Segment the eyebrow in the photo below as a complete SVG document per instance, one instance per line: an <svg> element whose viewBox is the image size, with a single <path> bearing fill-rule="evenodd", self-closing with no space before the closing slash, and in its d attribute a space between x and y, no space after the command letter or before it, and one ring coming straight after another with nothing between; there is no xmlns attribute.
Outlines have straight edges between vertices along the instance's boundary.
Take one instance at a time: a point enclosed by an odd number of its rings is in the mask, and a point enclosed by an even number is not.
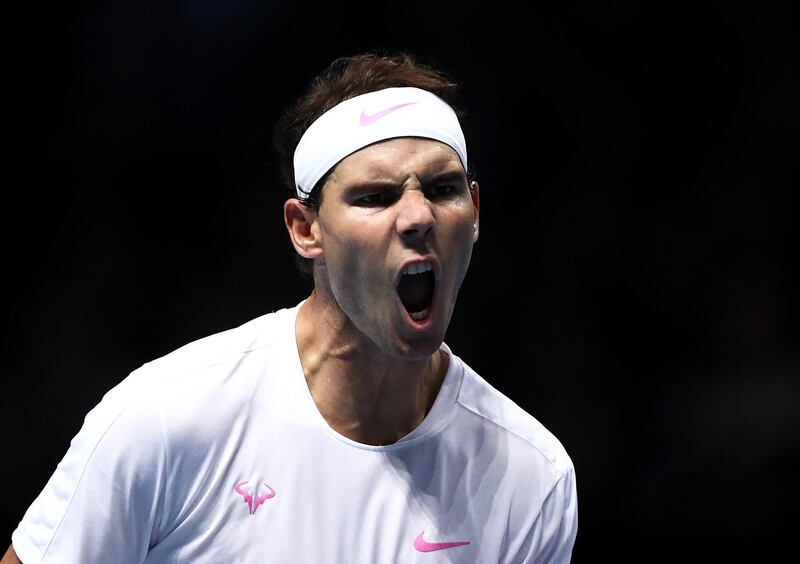
<svg viewBox="0 0 800 564"><path fill-rule="evenodd" d="M343 193L347 195L360 194L358 193L373 191L384 191L397 189L398 187L397 183L387 179L385 180L377 179L375 180L368 180L354 183L346 187Z"/></svg>
<svg viewBox="0 0 800 564"><path fill-rule="evenodd" d="M443 182L467 181L467 176L463 169L455 170L456 169L451 169L434 175L426 184L435 184Z"/></svg>
<svg viewBox="0 0 800 564"><path fill-rule="evenodd" d="M357 181L353 184L349 185L345 190L345 194L351 194L375 190L381 191L398 189L400 185L392 180L388 179L373 179L371 180ZM467 182L467 177L463 169L450 169L433 174L429 179L423 179L423 187L426 187L444 182Z"/></svg>

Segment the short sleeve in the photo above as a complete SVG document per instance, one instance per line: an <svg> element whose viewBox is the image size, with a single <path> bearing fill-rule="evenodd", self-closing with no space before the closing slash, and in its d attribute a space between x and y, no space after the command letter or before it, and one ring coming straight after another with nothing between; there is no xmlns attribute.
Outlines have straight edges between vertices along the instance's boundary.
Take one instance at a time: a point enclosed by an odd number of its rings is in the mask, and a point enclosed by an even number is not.
<svg viewBox="0 0 800 564"><path fill-rule="evenodd" d="M524 538L515 553L505 560L509 564L556 564L569 563L577 533L578 518L576 485L574 468L570 466L568 470L561 476L550 490L532 524L524 533Z"/></svg>
<svg viewBox="0 0 800 564"><path fill-rule="evenodd" d="M155 537L162 506L164 476L167 456L160 417L155 406L141 399L131 399L130 386L122 385L109 392L87 416L81 429L71 442L69 449L42 491L29 508L12 536L13 547L24 564L80 562L88 564L112 562L122 564L143 562Z"/></svg>

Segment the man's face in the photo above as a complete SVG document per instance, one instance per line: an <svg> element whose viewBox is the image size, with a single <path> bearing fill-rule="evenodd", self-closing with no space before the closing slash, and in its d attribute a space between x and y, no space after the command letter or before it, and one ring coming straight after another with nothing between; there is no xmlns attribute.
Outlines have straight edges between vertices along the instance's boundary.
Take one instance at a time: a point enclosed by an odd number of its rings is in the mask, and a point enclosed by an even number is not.
<svg viewBox="0 0 800 564"><path fill-rule="evenodd" d="M478 236L478 184L470 190L464 169L455 151L439 141L419 138L397 138L368 146L342 160L331 173L325 185L317 219L312 227L321 242L322 256L317 259L317 284L326 284L338 306L359 332L388 354L409 360L425 358L434 352L442 342L455 305L458 291L468 268L473 245Z"/></svg>

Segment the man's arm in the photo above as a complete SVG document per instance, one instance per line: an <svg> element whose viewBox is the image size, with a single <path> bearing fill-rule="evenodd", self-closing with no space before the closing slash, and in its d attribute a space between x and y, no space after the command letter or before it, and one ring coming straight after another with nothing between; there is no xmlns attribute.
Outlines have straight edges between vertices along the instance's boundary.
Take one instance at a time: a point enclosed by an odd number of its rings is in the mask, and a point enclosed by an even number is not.
<svg viewBox="0 0 800 564"><path fill-rule="evenodd" d="M0 562L0 564L22 564L15 552L12 545L10 545L7 551Z"/></svg>
<svg viewBox="0 0 800 564"><path fill-rule="evenodd" d="M165 439L157 406L148 401L136 401L141 393L136 388L131 392L121 385L108 393L98 405L88 413L80 430L70 443L70 447L39 494L29 507L12 537L13 551L0 564L15 563L20 560L27 564L38 561L90 564L137 564L145 559L151 541L159 533L156 529L165 480L166 454Z"/></svg>

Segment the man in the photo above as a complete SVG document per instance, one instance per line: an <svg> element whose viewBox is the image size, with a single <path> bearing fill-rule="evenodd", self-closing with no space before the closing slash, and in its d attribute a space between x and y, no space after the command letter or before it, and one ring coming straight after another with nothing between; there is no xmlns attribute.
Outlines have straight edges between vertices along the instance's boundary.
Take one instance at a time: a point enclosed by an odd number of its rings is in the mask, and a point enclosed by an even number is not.
<svg viewBox="0 0 800 564"><path fill-rule="evenodd" d="M578 527L574 467L561 445L541 424L477 375L442 342L478 236L479 186L469 175L466 143L452 101L454 86L443 75L408 58L365 55L337 61L323 73L276 127L276 140L294 195L284 205L285 224L302 267L313 276L314 292L296 307L265 315L238 328L192 343L133 372L92 410L61 463L12 536L13 546L2 562L78 562L105 562L482 563L568 562Z"/></svg>

